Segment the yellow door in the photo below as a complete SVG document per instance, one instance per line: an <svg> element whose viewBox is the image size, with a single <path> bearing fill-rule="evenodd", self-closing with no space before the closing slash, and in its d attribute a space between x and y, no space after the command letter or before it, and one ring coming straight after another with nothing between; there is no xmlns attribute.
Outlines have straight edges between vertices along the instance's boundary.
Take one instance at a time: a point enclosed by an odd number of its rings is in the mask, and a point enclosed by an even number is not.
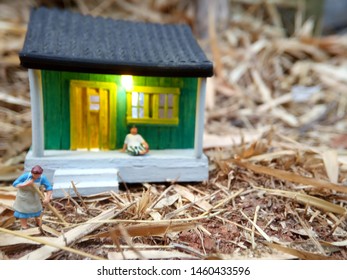
<svg viewBox="0 0 347 280"><path fill-rule="evenodd" d="M114 108L115 90L115 85L111 83L80 81L71 81L70 104L71 149L96 150L107 150L111 148L115 140L115 112ZM113 105L111 109L111 104Z"/></svg>

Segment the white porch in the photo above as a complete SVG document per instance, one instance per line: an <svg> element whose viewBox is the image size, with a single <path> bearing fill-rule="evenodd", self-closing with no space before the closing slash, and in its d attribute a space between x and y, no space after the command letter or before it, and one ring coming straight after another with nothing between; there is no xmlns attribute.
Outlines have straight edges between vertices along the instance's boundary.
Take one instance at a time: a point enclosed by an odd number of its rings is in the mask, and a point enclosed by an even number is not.
<svg viewBox="0 0 347 280"><path fill-rule="evenodd" d="M25 162L25 169L30 170L33 166L38 164L44 169L44 173L48 179L54 186L54 195L59 196L63 195L61 188L68 190L70 189L69 193L73 194L70 181L76 178L83 178L74 176L79 173L78 170L85 170L81 173L88 173L87 169L92 170L113 170L118 172L115 176L121 184L122 181L129 183L148 182L159 182L176 181L180 182L203 181L208 179L208 159L204 154L198 159L193 148L174 150L150 150L149 154L142 156L131 156L125 153L118 151L95 151L44 150L44 157L34 157L31 149L28 153ZM94 181L91 177L92 174L88 174L87 178L88 182L74 182L79 191L82 195L86 195L111 190L118 191L118 184L105 184L105 186L96 182L105 182L102 177L106 178L102 171L99 176L96 171ZM57 175L63 170L74 170L77 172L73 172L69 181L67 174L63 174L67 178L65 186L60 179L58 183Z"/></svg>

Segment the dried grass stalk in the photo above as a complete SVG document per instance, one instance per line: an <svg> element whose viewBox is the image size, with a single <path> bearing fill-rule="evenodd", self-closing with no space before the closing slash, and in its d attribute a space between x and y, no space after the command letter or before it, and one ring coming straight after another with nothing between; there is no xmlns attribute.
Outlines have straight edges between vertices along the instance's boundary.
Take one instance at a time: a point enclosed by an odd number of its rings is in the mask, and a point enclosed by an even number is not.
<svg viewBox="0 0 347 280"><path fill-rule="evenodd" d="M287 191L276 189L271 189L255 187L257 189L264 191L269 194L286 197L292 199L296 201L304 204L313 206L323 210L327 212L330 212L342 215L346 215L347 211L347 209L338 205L332 203L322 199L302 193L297 192Z"/></svg>
<svg viewBox="0 0 347 280"><path fill-rule="evenodd" d="M206 211L208 211L214 207L206 201L205 200L201 200L201 198L197 197L193 194L185 187L179 185L175 185L174 188L175 191L183 197L189 200L190 202L195 203L201 208Z"/></svg>
<svg viewBox="0 0 347 280"><path fill-rule="evenodd" d="M304 177L287 171L275 169L263 166L255 165L251 163L245 161L241 161L233 158L230 162L243 167L251 170L257 173L266 174L275 177L279 179L301 184L306 185L310 185L321 188L333 190L344 193L347 193L347 189L346 187L329 182L319 179Z"/></svg>
<svg viewBox="0 0 347 280"><path fill-rule="evenodd" d="M189 254L177 251L151 250L141 250L139 252L143 258L144 259L187 259L185 260L194 259L198 259L197 257ZM120 253L116 252L112 252L108 253L108 259L112 260L116 260L127 259L125 260L134 259L139 259L139 257L137 253L133 251L127 250Z"/></svg>
<svg viewBox="0 0 347 280"><path fill-rule="evenodd" d="M322 255L308 252L296 249L287 247L277 244L266 242L264 242L264 244L273 249L275 249L285 253L288 254L295 256L302 260L332 260L332 258Z"/></svg>
<svg viewBox="0 0 347 280"><path fill-rule="evenodd" d="M260 235L264 237L264 239L268 241L268 242L272 242L272 239L256 224L244 213L240 210L240 212L252 225L253 226L255 227L260 234Z"/></svg>
<svg viewBox="0 0 347 280"><path fill-rule="evenodd" d="M124 228L129 236L133 237L138 236L163 236L168 233L173 232L178 232L195 228L198 226L198 223L193 222L183 223L175 223L165 222L167 223L153 224L144 224L125 226ZM119 226L110 229L109 234L115 236L122 236L121 229L120 231Z"/></svg>
<svg viewBox="0 0 347 280"><path fill-rule="evenodd" d="M331 183L337 184L339 175L339 165L338 161L337 152L334 150L328 150L322 153L324 154L322 156L324 163L327 174L329 178Z"/></svg>

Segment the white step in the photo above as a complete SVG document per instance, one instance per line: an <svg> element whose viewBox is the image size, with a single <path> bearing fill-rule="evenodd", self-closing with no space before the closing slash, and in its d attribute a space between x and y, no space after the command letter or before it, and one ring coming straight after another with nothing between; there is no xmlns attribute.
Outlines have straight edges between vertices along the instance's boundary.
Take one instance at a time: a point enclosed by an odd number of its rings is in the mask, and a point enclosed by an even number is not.
<svg viewBox="0 0 347 280"><path fill-rule="evenodd" d="M118 169L112 168L94 169L84 169L73 168L69 169L59 169L55 170L53 177L53 181L54 197L61 197L65 195L65 192L73 196L75 196L71 181L74 183L78 191L82 195L87 195L100 193L109 190L118 191L119 182L118 181Z"/></svg>

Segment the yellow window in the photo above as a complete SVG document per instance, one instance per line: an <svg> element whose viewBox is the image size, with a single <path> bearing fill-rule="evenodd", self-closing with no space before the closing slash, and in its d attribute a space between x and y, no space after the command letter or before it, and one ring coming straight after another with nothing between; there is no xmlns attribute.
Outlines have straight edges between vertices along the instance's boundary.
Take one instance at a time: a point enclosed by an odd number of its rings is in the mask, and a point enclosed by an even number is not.
<svg viewBox="0 0 347 280"><path fill-rule="evenodd" d="M178 88L149 87L134 87L132 91L127 92L127 122L130 123L157 124L178 125L179 121L178 115L179 99L179 95L180 93Z"/></svg>

